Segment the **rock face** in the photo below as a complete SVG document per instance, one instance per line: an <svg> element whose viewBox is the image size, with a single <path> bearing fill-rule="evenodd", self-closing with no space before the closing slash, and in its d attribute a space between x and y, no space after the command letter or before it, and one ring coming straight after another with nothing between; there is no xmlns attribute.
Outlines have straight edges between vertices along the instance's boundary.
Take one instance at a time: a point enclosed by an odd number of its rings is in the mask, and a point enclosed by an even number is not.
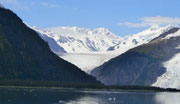
<svg viewBox="0 0 180 104"><path fill-rule="evenodd" d="M28 80L55 81L62 82L83 83L88 83L99 84L94 77L91 76L82 71L78 68L70 63L60 58L51 51L47 43L38 36L36 32L25 25L20 18L18 18L16 14L7 9L0 8L0 80ZM53 39L52 42L53 44Z"/></svg>
<svg viewBox="0 0 180 104"><path fill-rule="evenodd" d="M180 45L180 33L179 28L173 28L168 31L162 34L158 37L152 40L148 43L129 50L121 55L117 57L112 59L101 66L97 68L96 68L90 73L103 83L109 85L142 85L149 86L156 82L158 78L159 77L166 73L166 69L163 65L164 62L172 58L175 54L180 52L180 48L176 48Z"/></svg>

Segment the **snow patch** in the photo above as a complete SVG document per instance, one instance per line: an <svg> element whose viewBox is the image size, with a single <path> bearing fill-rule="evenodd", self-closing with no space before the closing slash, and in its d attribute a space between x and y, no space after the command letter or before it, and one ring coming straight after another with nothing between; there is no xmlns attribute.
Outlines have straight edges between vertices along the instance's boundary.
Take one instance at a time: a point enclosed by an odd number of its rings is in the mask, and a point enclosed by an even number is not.
<svg viewBox="0 0 180 104"><path fill-rule="evenodd" d="M180 36L180 30L179 30L175 33L167 35L164 39L170 39L172 37L176 37Z"/></svg>
<svg viewBox="0 0 180 104"><path fill-rule="evenodd" d="M180 45L176 47L176 49L180 49Z"/></svg>

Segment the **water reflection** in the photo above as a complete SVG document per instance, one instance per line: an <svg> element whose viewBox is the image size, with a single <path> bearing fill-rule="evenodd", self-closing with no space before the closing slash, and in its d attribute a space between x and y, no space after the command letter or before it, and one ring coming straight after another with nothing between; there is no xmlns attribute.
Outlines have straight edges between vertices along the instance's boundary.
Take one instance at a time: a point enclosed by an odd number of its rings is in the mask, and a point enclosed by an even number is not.
<svg viewBox="0 0 180 104"><path fill-rule="evenodd" d="M63 101L65 102L79 98L82 96L86 96L86 94L82 93L73 93L69 91L63 90L59 90L43 89L0 89L0 104L55 104L57 102L59 103L59 101Z"/></svg>
<svg viewBox="0 0 180 104"><path fill-rule="evenodd" d="M153 101L154 93L143 93L137 92L139 93L135 92L101 92L97 91L99 92L93 92L95 91L91 92L87 91L86 93L88 93L88 96L84 96L74 100L64 103L61 104L155 104L155 103L154 99ZM95 95L90 95L93 94Z"/></svg>
<svg viewBox="0 0 180 104"><path fill-rule="evenodd" d="M43 89L0 89L0 104L180 104L180 94L178 93L159 93L141 92L118 92L94 91L89 91L69 90L61 90Z"/></svg>
<svg viewBox="0 0 180 104"><path fill-rule="evenodd" d="M103 101L101 99L89 96L85 96L87 97L83 97L73 101L66 102L65 104L108 104Z"/></svg>
<svg viewBox="0 0 180 104"><path fill-rule="evenodd" d="M155 100L157 104L180 104L180 93L157 93L155 96Z"/></svg>

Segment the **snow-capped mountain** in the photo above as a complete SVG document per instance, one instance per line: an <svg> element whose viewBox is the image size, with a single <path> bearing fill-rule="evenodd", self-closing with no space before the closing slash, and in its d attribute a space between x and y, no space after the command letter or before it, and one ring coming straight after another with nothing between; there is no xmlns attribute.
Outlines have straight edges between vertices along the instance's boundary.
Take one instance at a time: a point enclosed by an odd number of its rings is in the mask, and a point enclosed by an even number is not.
<svg viewBox="0 0 180 104"><path fill-rule="evenodd" d="M177 50L175 51L179 51L175 54L174 54L172 58L171 58L167 61L163 63L163 65L166 69L166 71L162 76L158 77L157 81L152 85L155 86L166 88L180 88L180 81L179 83L180 77L180 43L175 49ZM163 39L168 39L173 38L180 37L180 30L176 32L177 33L167 35L166 37L162 38Z"/></svg>
<svg viewBox="0 0 180 104"><path fill-rule="evenodd" d="M108 48L117 44L124 39L114 34L107 29L103 28L92 29L88 29L75 27L65 27L51 28L43 30L41 30L36 27L30 27L35 30L36 30L43 39L48 42L49 45L52 51L62 58L74 64L86 72L89 72L94 68L102 64L112 58L118 55L118 53L114 53L108 52L107 54L107 50Z"/></svg>
<svg viewBox="0 0 180 104"><path fill-rule="evenodd" d="M180 76L180 29L175 27L169 27L172 28L163 33L146 44L141 45L129 50L126 52L112 59L100 66L94 69L90 74L94 76L103 83L109 85L133 85L150 86L154 86L166 88L180 88L180 82L179 84Z"/></svg>
<svg viewBox="0 0 180 104"><path fill-rule="evenodd" d="M155 25L153 26L148 29L136 34L126 36L123 41L122 41L118 44L114 46L109 48L108 51L117 51L115 50L121 51L119 50L123 51L120 53L122 53L132 48L136 47L140 45L145 44L149 42L160 35L161 34L173 28L174 27L170 25L164 26L166 27L161 27L157 25Z"/></svg>
<svg viewBox="0 0 180 104"><path fill-rule="evenodd" d="M151 28L137 34L130 35L125 37L121 37L112 33L108 29L104 28L90 29L74 27L64 27L50 28L43 30L38 29L37 27L33 27L33 29L37 31L42 38L46 41L47 41L52 51L62 58L74 64L83 70L87 72L89 72L96 67L100 66L101 65L105 62L125 52L130 49L146 43L157 37L164 32L165 32L172 28L172 26L161 27L157 26L156 26L151 27Z"/></svg>
<svg viewBox="0 0 180 104"><path fill-rule="evenodd" d="M37 32L40 36L41 38L47 42L48 42L48 44L53 52L55 53L59 53L59 54L63 53L67 53L66 52L63 47L60 47L62 46L58 44L56 40L52 37L50 37L52 36L45 33L43 33L45 32L41 30L36 27L30 27L29 25L29 27L37 31ZM27 26L28 26L27 24L25 23Z"/></svg>
<svg viewBox="0 0 180 104"><path fill-rule="evenodd" d="M56 28L52 28L46 29L44 30L45 34L46 34L51 37L54 38L59 45L64 48L65 51L69 53L87 53L98 52L102 52L106 51L109 47L115 45L121 41L122 40L121 37L117 36L111 32L107 29L103 28L92 29L88 29L75 27L60 27Z"/></svg>

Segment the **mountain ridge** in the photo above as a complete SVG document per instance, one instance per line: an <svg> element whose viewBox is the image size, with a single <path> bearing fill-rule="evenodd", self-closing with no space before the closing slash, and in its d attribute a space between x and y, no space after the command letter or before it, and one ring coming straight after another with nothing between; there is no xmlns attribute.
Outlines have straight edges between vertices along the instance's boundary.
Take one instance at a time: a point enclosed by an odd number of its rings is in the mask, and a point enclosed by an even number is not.
<svg viewBox="0 0 180 104"><path fill-rule="evenodd" d="M4 7L0 2L0 8L4 8Z"/></svg>
<svg viewBox="0 0 180 104"><path fill-rule="evenodd" d="M113 85L135 85L150 86L157 81L158 81L159 76L160 77L168 72L167 68L162 64L172 58L175 54L180 52L180 50L176 48L178 47L180 43L180 37L179 28L173 28L168 31L162 34L157 38L151 41L151 42L131 49L121 55L117 57L112 59L106 63L105 63L99 67L93 70L91 73L93 75L104 84ZM164 87L166 86L161 86L159 82L159 87Z"/></svg>
<svg viewBox="0 0 180 104"><path fill-rule="evenodd" d="M153 39L157 37L162 33L167 31L173 27L169 25L168 26L162 27L157 26L153 26L150 28L139 33L131 35L125 37L121 37L112 33L108 29L104 28L91 29L74 27L60 27L47 29L43 30L39 29L36 27L30 27L33 29L38 32L41 37L50 45L51 50L55 53L60 57L74 64L84 71L88 73L93 69L101 65L111 59L125 52L130 49L149 42ZM90 62L85 59L87 58L92 60L96 60L95 63L88 63Z"/></svg>
<svg viewBox="0 0 180 104"><path fill-rule="evenodd" d="M26 25L23 22L17 15L10 10L8 9L0 8L0 61L0 80L16 80L45 81L56 81L60 82L79 83L85 83L100 84L95 78L87 74L74 65L60 58L49 49L48 43L43 40L35 31L31 29Z"/></svg>

